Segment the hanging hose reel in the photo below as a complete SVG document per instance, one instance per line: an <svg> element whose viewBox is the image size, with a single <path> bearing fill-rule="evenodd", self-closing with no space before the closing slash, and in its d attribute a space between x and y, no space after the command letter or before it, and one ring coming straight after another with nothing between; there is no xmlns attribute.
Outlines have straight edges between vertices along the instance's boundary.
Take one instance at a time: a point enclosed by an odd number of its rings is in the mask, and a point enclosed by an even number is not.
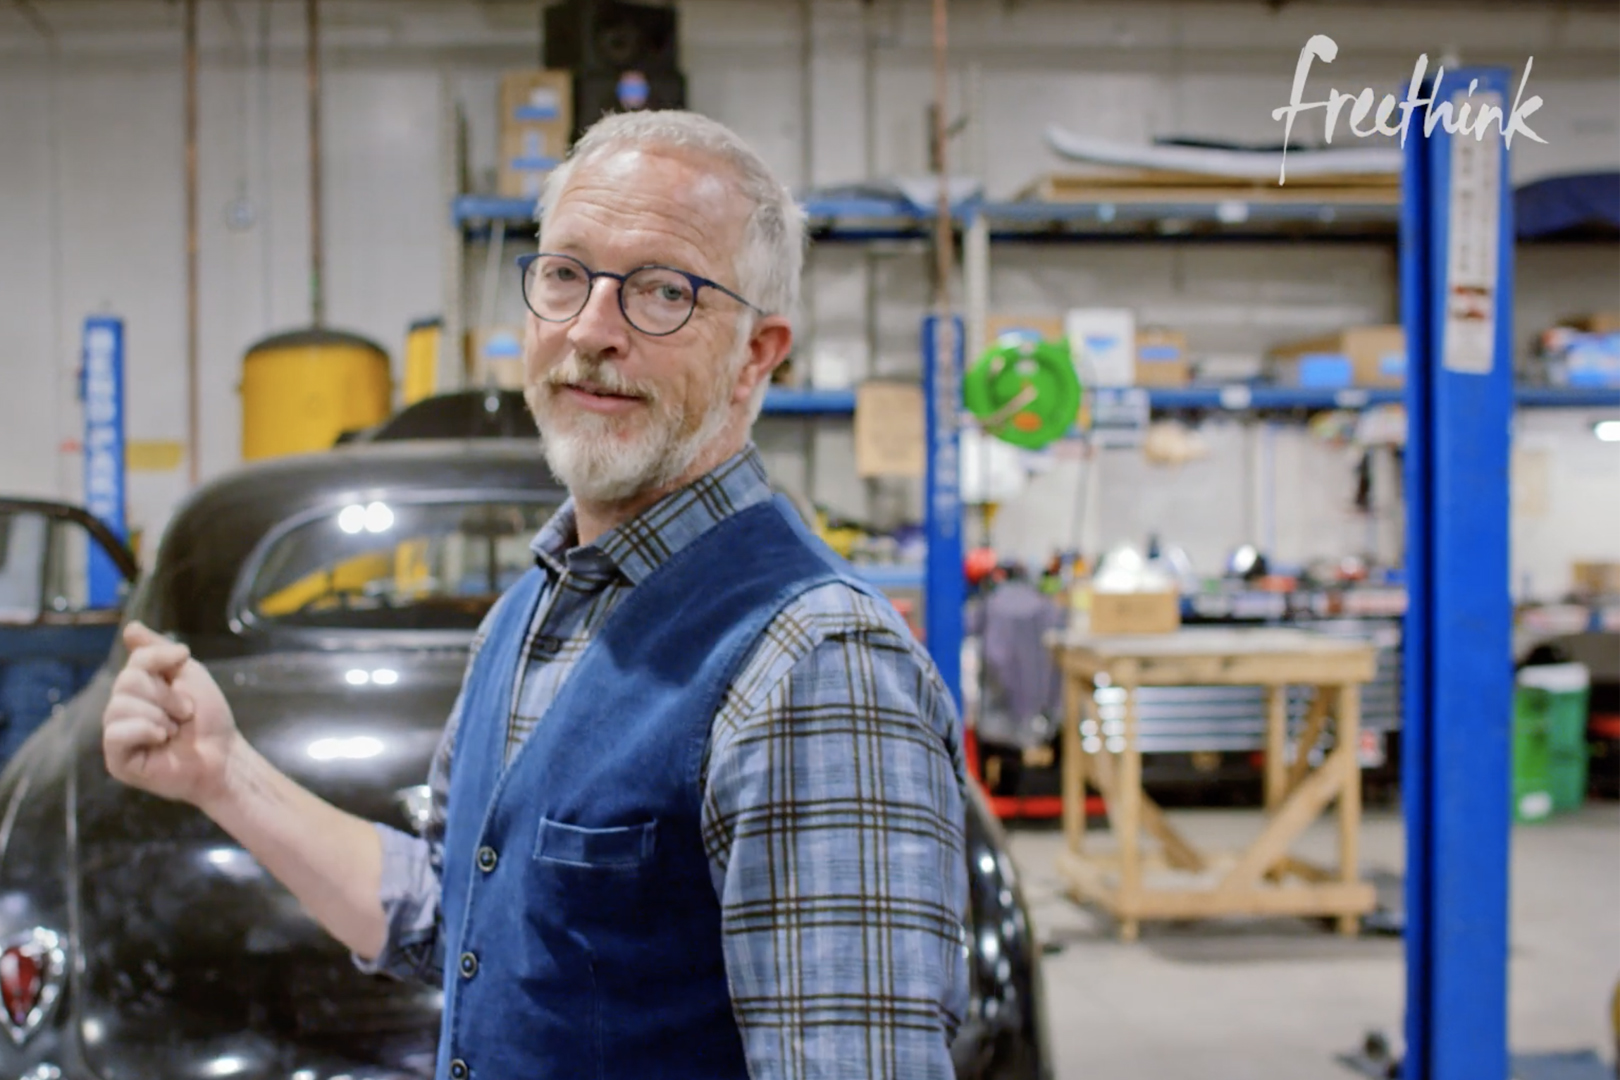
<svg viewBox="0 0 1620 1080"><path fill-rule="evenodd" d="M1039 450L1066 435L1078 418L1083 390L1074 368L1067 341L1048 341L1026 338L998 343L985 351L969 368L964 377L963 389L966 408L980 421L985 431L1017 447Z"/></svg>

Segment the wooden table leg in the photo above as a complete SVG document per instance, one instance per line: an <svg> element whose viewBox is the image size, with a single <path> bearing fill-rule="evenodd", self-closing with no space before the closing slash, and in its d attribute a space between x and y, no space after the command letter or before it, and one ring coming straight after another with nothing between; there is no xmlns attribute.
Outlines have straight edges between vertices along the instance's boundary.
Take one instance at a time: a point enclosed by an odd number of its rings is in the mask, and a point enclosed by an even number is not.
<svg viewBox="0 0 1620 1080"><path fill-rule="evenodd" d="M1344 787L1339 799L1339 842L1340 880L1346 884L1354 884L1359 878L1359 830L1361 814L1361 782L1359 758L1360 685L1348 682L1337 688L1337 717L1338 743L1348 749L1351 761L1345 772ZM1341 915L1338 921L1338 930L1342 935L1357 936L1361 920L1356 915Z"/></svg>
<svg viewBox="0 0 1620 1080"><path fill-rule="evenodd" d="M1080 725L1085 714L1084 703L1090 688L1090 680L1077 674L1064 674L1065 713L1061 741L1062 765L1062 803L1064 832L1068 850L1077 855L1082 851L1086 821L1085 810L1085 770Z"/></svg>
<svg viewBox="0 0 1620 1080"><path fill-rule="evenodd" d="M1124 692L1123 711L1123 744L1118 789L1120 812L1117 820L1121 862L1119 885L1119 904L1125 913L1121 919L1121 938L1127 942L1138 940L1139 920L1133 913L1141 899L1140 833L1142 789L1141 754L1138 739L1136 670L1132 664L1121 681Z"/></svg>
<svg viewBox="0 0 1620 1080"><path fill-rule="evenodd" d="M1270 685L1265 688L1266 708L1265 757L1264 766L1264 807L1269 812L1274 811L1285 795L1284 788L1287 766L1285 758L1287 738L1287 685Z"/></svg>

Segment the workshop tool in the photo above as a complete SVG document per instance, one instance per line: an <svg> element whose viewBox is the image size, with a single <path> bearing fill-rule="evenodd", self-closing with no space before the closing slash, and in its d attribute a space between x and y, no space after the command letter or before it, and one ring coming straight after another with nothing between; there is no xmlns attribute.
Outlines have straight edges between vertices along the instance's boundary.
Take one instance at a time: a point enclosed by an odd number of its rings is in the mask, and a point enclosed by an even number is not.
<svg viewBox="0 0 1620 1080"><path fill-rule="evenodd" d="M988 349L968 368L963 383L964 403L987 432L1015 446L1033 450L1042 448L1068 434L1079 414L1083 391L1066 341L1022 340L1002 342Z"/></svg>

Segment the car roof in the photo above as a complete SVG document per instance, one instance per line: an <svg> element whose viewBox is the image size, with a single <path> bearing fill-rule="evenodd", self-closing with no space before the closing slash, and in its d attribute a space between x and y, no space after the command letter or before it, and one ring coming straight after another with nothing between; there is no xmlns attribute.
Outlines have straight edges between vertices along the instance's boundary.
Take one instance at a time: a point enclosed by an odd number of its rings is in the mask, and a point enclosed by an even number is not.
<svg viewBox="0 0 1620 1080"><path fill-rule="evenodd" d="M442 393L416 401L377 426L357 435L355 441L421 440L431 438L538 439L538 429L522 392L514 389L492 387Z"/></svg>

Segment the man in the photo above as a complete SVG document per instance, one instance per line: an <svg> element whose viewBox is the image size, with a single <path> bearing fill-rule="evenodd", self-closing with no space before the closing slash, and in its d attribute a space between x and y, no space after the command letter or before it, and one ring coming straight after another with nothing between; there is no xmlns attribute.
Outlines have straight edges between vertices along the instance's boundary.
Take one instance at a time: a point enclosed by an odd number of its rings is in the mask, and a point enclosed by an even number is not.
<svg viewBox="0 0 1620 1080"><path fill-rule="evenodd" d="M890 605L853 579L774 502L749 434L772 371L788 354L803 248L802 219L788 191L732 132L694 114L652 112L605 119L585 135L545 191L539 254L523 259L527 390L549 463L572 497L533 542L537 565L487 616L430 776L436 810L422 840L362 820L326 804L275 770L237 733L223 694L185 648L132 623L124 635L132 651L103 718L105 762L119 780L196 805L246 847L368 969L443 981L440 1080L949 1078L948 1041L966 1006L962 768L955 709L937 674Z"/></svg>

